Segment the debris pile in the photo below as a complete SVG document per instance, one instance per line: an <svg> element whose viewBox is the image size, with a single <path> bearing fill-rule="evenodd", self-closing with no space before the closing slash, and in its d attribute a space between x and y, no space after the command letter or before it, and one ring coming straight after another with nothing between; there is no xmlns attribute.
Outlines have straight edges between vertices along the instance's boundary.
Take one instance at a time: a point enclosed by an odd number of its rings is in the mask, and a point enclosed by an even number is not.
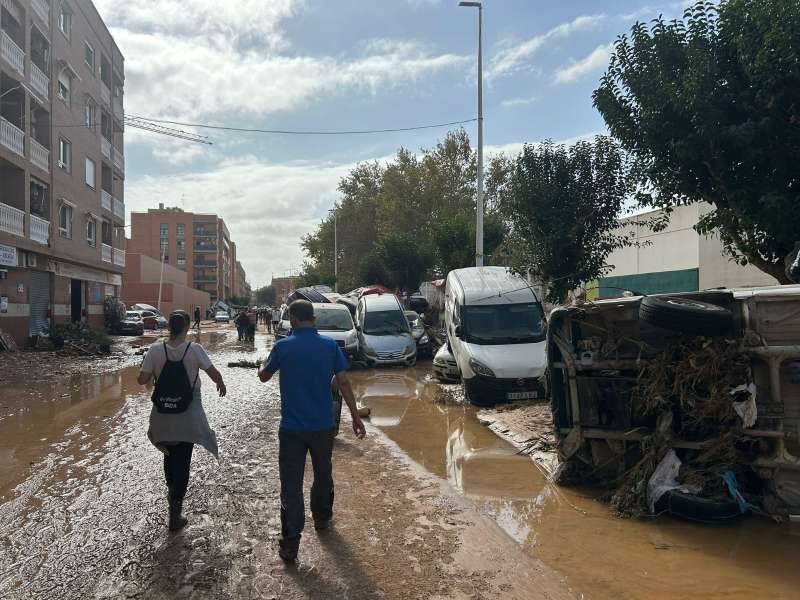
<svg viewBox="0 0 800 600"><path fill-rule="evenodd" d="M617 479L611 499L612 508L621 516L643 516L651 513L648 495L648 483L674 446L680 455L677 486L709 501L731 501L727 478L734 477L744 495L754 497L760 494L757 478L747 463L749 441L741 426L752 426L755 418L755 389L749 360L734 340L712 338L683 338L670 345L661 356L648 362L642 367L631 397L635 421L651 420L656 423L655 430L641 441L641 453L636 463Z"/></svg>
<svg viewBox="0 0 800 600"><path fill-rule="evenodd" d="M230 368L259 368L263 361L256 361L240 360L238 361L227 362L227 366Z"/></svg>
<svg viewBox="0 0 800 600"><path fill-rule="evenodd" d="M111 350L111 338L103 331L94 330L81 323L51 325L48 333L49 339L60 355L67 356L85 356L108 355Z"/></svg>

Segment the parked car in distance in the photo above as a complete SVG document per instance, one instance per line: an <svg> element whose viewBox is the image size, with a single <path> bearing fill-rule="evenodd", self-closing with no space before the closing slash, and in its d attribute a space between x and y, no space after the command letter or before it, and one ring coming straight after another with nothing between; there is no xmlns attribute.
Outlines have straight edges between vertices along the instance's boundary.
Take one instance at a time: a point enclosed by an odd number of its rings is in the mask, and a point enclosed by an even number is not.
<svg viewBox="0 0 800 600"><path fill-rule="evenodd" d="M331 303L313 303L314 312L318 334L334 339L344 354L349 358L357 357L359 347L358 334L350 312L345 305Z"/></svg>
<svg viewBox="0 0 800 600"><path fill-rule="evenodd" d="M155 318L155 326L149 326L147 320L144 327L154 329L166 328L168 325L168 321L158 309L150 305L141 303L137 303L131 307L131 311L138 312L146 319L153 317Z"/></svg>
<svg viewBox="0 0 800 600"><path fill-rule="evenodd" d="M214 317L214 321L218 323L222 322L226 323L230 322L230 315L225 311L217 311Z"/></svg>
<svg viewBox="0 0 800 600"><path fill-rule="evenodd" d="M126 312L126 317L130 315L132 317L138 316L142 322L145 329L156 329L166 326L160 322L158 317L160 316L151 311L141 310Z"/></svg>
<svg viewBox="0 0 800 600"><path fill-rule="evenodd" d="M396 365L415 366L417 358L417 345L411 333L410 326L398 299L392 294L367 294L360 297L356 314L356 325L358 332L361 357L370 366Z"/></svg>
<svg viewBox="0 0 800 600"><path fill-rule="evenodd" d="M473 404L485 406L503 402L544 397L543 377L547 367L545 333L543 326L543 309L534 291L525 280L514 275L504 267L474 267L451 271L448 276L445 297L445 324L448 343L461 373L466 398Z"/></svg>
<svg viewBox="0 0 800 600"><path fill-rule="evenodd" d="M425 312L429 308L429 303L425 297L419 291L410 295L408 299L408 305L409 309L421 314Z"/></svg>
<svg viewBox="0 0 800 600"><path fill-rule="evenodd" d="M137 311L127 311L124 317L118 324L116 332L121 335L143 335L145 327L141 314Z"/></svg>
<svg viewBox="0 0 800 600"><path fill-rule="evenodd" d="M461 378L457 363L447 347L445 343L436 353L433 360L433 366L437 379L444 382L455 382L460 380Z"/></svg>
<svg viewBox="0 0 800 600"><path fill-rule="evenodd" d="M432 353L432 343L430 337L426 332L425 327L420 314L414 311L405 311L404 313L409 323L412 335L417 345L418 358L429 357Z"/></svg>
<svg viewBox="0 0 800 600"><path fill-rule="evenodd" d="M281 312L279 321L274 333L276 340L287 337L291 334L292 330L289 315L289 309L287 305Z"/></svg>

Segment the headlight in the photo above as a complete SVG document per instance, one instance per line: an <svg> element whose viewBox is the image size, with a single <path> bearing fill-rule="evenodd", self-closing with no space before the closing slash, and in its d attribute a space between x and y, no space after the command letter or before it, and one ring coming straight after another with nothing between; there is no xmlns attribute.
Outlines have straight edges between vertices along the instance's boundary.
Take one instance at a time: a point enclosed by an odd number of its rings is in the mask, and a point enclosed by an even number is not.
<svg viewBox="0 0 800 600"><path fill-rule="evenodd" d="M430 340L429 336L426 334L422 336L419 341L420 344L427 344Z"/></svg>
<svg viewBox="0 0 800 600"><path fill-rule="evenodd" d="M416 351L416 344L412 342L412 343L407 346L406 349L406 353L410 354Z"/></svg>
<svg viewBox="0 0 800 600"><path fill-rule="evenodd" d="M494 373L490 368L485 365L474 359L470 359L469 364L473 371L477 374L482 376L494 378L496 377Z"/></svg>
<svg viewBox="0 0 800 600"><path fill-rule="evenodd" d="M358 341L357 335L354 333L350 333L347 337L345 341L345 346L349 347L357 345Z"/></svg>

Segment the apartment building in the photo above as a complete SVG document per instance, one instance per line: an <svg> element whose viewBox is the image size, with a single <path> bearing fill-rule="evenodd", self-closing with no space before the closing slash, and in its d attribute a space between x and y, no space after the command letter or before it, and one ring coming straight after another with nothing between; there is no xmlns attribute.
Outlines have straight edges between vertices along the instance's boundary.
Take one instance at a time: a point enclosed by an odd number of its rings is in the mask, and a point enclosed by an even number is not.
<svg viewBox="0 0 800 600"><path fill-rule="evenodd" d="M131 212L131 237L128 243L129 251L146 255L159 260L163 257L165 263L187 272L190 284L196 289L209 293L212 304L218 300L226 300L234 296L235 245L231 240L229 231L223 219L214 214L191 213L176 207L165 207L162 202L157 209L150 209L146 212Z"/></svg>
<svg viewBox="0 0 800 600"><path fill-rule="evenodd" d="M12 334L18 341L39 333L53 322L84 321L99 328L103 323L103 302L106 296L117 296L125 263L123 114L124 59L91 0L0 0L0 329Z"/></svg>

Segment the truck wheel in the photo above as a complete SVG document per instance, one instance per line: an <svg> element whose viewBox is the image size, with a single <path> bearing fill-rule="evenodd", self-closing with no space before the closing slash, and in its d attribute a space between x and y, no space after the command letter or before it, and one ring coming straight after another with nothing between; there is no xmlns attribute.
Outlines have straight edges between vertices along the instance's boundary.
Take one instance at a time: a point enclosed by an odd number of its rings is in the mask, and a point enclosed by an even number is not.
<svg viewBox="0 0 800 600"><path fill-rule="evenodd" d="M646 296L641 301L639 311L639 319L655 326L683 333L705 336L725 336L733 334L733 316L730 310L717 305L684 297L656 296Z"/></svg>

